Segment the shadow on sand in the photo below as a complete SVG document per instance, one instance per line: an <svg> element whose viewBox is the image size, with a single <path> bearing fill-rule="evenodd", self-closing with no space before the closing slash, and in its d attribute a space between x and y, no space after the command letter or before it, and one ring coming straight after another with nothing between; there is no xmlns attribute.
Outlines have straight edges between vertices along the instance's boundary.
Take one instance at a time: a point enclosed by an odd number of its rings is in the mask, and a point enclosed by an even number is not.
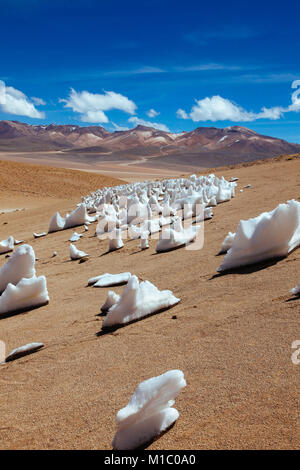
<svg viewBox="0 0 300 470"><path fill-rule="evenodd" d="M175 304L168 307L166 307L151 313L140 318L135 319L125 324L121 324L110 326L112 327L107 327L96 333L97 338L98 337L103 336L114 332L129 325L133 324L140 321L153 316L164 312L169 310L179 304ZM101 311L97 316L106 316L107 312L102 313Z"/></svg>
<svg viewBox="0 0 300 470"><path fill-rule="evenodd" d="M8 312L4 314L0 314L0 320L7 318L9 318L13 316L18 315L34 310L36 310L48 304L50 302L48 301L36 306L19 309L14 311Z"/></svg>
<svg viewBox="0 0 300 470"><path fill-rule="evenodd" d="M231 274L241 274L241 275L254 273L275 265L279 262L286 258L285 256L282 256L258 263L253 264L239 267L240 268L229 269L225 271L219 272L213 275L209 280L211 280L224 276Z"/></svg>

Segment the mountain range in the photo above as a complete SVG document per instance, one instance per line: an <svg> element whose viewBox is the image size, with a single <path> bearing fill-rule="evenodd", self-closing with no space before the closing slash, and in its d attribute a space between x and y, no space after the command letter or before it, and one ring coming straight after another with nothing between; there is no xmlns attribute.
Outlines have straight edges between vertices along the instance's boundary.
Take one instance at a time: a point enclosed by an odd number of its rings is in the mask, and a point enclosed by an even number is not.
<svg viewBox="0 0 300 470"><path fill-rule="evenodd" d="M84 158L95 161L136 160L142 162L155 158L155 163L160 166L185 164L190 166L209 167L267 158L283 154L291 154L300 153L300 145L276 138L263 135L244 127L234 126L224 128L206 127L199 127L190 132L173 133L139 125L133 129L111 132L100 126L56 125L31 125L15 121L2 120L0 124L0 151L7 152L25 152L58 151L67 157L71 154L79 158Z"/></svg>

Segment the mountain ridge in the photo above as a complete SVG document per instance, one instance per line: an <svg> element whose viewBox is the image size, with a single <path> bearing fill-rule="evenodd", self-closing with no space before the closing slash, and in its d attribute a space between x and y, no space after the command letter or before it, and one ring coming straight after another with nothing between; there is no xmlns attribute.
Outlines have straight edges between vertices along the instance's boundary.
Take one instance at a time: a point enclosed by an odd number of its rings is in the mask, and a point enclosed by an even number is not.
<svg viewBox="0 0 300 470"><path fill-rule="evenodd" d="M84 126L65 124L33 125L15 121L2 120L0 124L0 150L8 152L21 151L59 151L66 154L94 154L95 158L120 159L131 159L145 157L153 159L158 162L175 163L179 160L190 162L194 165L211 166L249 161L259 158L268 158L282 154L300 153L300 144L287 142L283 139L263 135L245 127L236 125L224 128L208 127L198 127L191 131L184 131L180 133L167 132L151 127L140 125L128 130L118 130L111 132L100 126Z"/></svg>

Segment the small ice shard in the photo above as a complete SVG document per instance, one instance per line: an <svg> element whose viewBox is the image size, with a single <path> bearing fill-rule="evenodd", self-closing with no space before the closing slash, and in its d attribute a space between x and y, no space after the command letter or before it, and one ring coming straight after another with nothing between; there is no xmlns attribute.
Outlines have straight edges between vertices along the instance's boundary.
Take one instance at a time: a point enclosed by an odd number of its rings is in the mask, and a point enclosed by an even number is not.
<svg viewBox="0 0 300 470"><path fill-rule="evenodd" d="M299 284L294 288L289 291L294 295L299 296L300 296L300 282L299 280Z"/></svg>
<svg viewBox="0 0 300 470"><path fill-rule="evenodd" d="M105 274L90 278L88 281L88 285L94 285L94 287L109 287L127 283L130 277L131 277L131 273L129 272L125 272L117 274L113 274L105 273Z"/></svg>
<svg viewBox="0 0 300 470"><path fill-rule="evenodd" d="M65 218L61 217L59 213L57 212L54 214L50 221L49 227L48 231L49 233L86 224L86 223L95 221L97 219L94 217L89 217L87 213L86 204L79 204L76 209L71 212L70 214L66 214Z"/></svg>
<svg viewBox="0 0 300 470"><path fill-rule="evenodd" d="M179 417L178 411L173 407L175 400L182 388L186 386L183 372L179 370L170 370L161 375L148 379L139 384L126 407L117 412L116 421L118 428L113 440L112 445L114 450L133 450L141 447L152 441L170 428Z"/></svg>
<svg viewBox="0 0 300 470"><path fill-rule="evenodd" d="M71 242L70 247L70 258L73 260L78 260L89 256L88 254L82 251L77 249L77 247L73 244Z"/></svg>
<svg viewBox="0 0 300 470"><path fill-rule="evenodd" d="M71 228L76 226L83 225L87 222L91 222L97 220L93 217L89 217L87 213L87 210L85 204L81 204L67 216L65 222L64 229Z"/></svg>
<svg viewBox="0 0 300 470"><path fill-rule="evenodd" d="M52 258L57 256L58 255L57 251L54 251L52 255Z"/></svg>
<svg viewBox="0 0 300 470"><path fill-rule="evenodd" d="M29 245L24 244L17 248L8 260L0 269L0 294L4 291L9 282L15 285L23 278L31 278L35 276L35 254L33 248Z"/></svg>
<svg viewBox="0 0 300 470"><path fill-rule="evenodd" d="M82 236L82 234L79 234L75 231L69 239L69 241L74 242L78 241Z"/></svg>
<svg viewBox="0 0 300 470"><path fill-rule="evenodd" d="M141 228L141 231L147 231L151 234L153 234L159 232L161 229L159 219L154 219L150 220L145 220Z"/></svg>
<svg viewBox="0 0 300 470"><path fill-rule="evenodd" d="M48 232L50 233L62 230L64 229L65 222L65 218L61 217L58 211L52 217L50 221Z"/></svg>
<svg viewBox="0 0 300 470"><path fill-rule="evenodd" d="M101 310L103 313L107 313L107 312L113 305L119 301L120 297L121 296L111 290L110 291L109 289L107 298L104 304L102 305Z"/></svg>
<svg viewBox="0 0 300 470"><path fill-rule="evenodd" d="M160 227L162 227L166 225L170 225L172 221L171 217L167 217L161 216L159 219L159 223Z"/></svg>
<svg viewBox="0 0 300 470"><path fill-rule="evenodd" d="M141 234L141 228L135 225L132 225L128 227L128 234L130 239L133 240L140 238Z"/></svg>
<svg viewBox="0 0 300 470"><path fill-rule="evenodd" d="M140 250L144 250L149 248L148 233L147 231L141 234L141 239L139 247L142 249Z"/></svg>
<svg viewBox="0 0 300 470"><path fill-rule="evenodd" d="M17 348L12 351L11 352L6 358L4 362L6 363L20 358L21 357L31 354L37 351L43 347L44 345L43 343L35 342L33 342Z"/></svg>
<svg viewBox="0 0 300 470"><path fill-rule="evenodd" d="M208 220L212 218L213 216L213 211L211 207L206 207L203 212L204 213L200 213L195 219L193 223L203 222L201 221L205 220Z"/></svg>
<svg viewBox="0 0 300 470"><path fill-rule="evenodd" d="M229 181L232 182L238 181L240 179L237 177L231 177Z"/></svg>
<svg viewBox="0 0 300 470"><path fill-rule="evenodd" d="M14 239L14 245L18 245L24 243L24 240L20 240Z"/></svg>
<svg viewBox="0 0 300 470"><path fill-rule="evenodd" d="M46 280L45 276L39 276L41 277L23 278L15 285L9 283L0 298L0 315L7 313L44 305L49 302L49 297L47 289Z"/></svg>
<svg viewBox="0 0 300 470"><path fill-rule="evenodd" d="M287 256L290 252L300 245L300 203L294 200L290 200L285 204L279 204L273 211L261 213L258 217L240 221L233 242L232 246L225 256L222 264L218 267L217 271L223 271L242 266L257 263L269 259Z"/></svg>
<svg viewBox="0 0 300 470"><path fill-rule="evenodd" d="M251 184L248 184L243 187L245 188L250 188L251 186Z"/></svg>
<svg viewBox="0 0 300 470"><path fill-rule="evenodd" d="M208 220L212 218L213 216L213 211L211 207L206 207L204 210L204 220Z"/></svg>
<svg viewBox="0 0 300 470"><path fill-rule="evenodd" d="M43 233L33 233L34 238L40 238L45 236L48 234L45 232L41 232Z"/></svg>
<svg viewBox="0 0 300 470"><path fill-rule="evenodd" d="M137 276L131 276L123 293L118 302L111 307L102 325L103 330L115 327L123 326L128 323L135 321L166 308L176 305L181 299L176 298L170 290L161 291L154 285L148 281L139 282Z"/></svg>
<svg viewBox="0 0 300 470"><path fill-rule="evenodd" d="M243 191L243 189L240 189L241 194Z"/></svg>
<svg viewBox="0 0 300 470"><path fill-rule="evenodd" d="M0 242L0 254L8 253L9 252L13 251L14 247L14 238L13 236L9 236L7 239Z"/></svg>
<svg viewBox="0 0 300 470"><path fill-rule="evenodd" d="M89 230L87 225L84 225L84 231L88 231Z"/></svg>
<svg viewBox="0 0 300 470"><path fill-rule="evenodd" d="M208 207L213 207L217 206L217 201L215 196L213 196L209 201L207 204Z"/></svg>
<svg viewBox="0 0 300 470"><path fill-rule="evenodd" d="M163 252L171 250L188 244L195 240L199 227L195 226L196 227L190 227L187 229L183 229L180 231L175 230L171 228L169 229L165 229L162 233L156 247L156 252Z"/></svg>
<svg viewBox="0 0 300 470"><path fill-rule="evenodd" d="M220 250L219 254L226 253L231 247L234 240L235 234L236 233L230 232L229 231L225 238L222 244L221 250Z"/></svg>
<svg viewBox="0 0 300 470"><path fill-rule="evenodd" d="M119 249L123 247L124 245L123 241L122 240L122 231L119 229L115 229L111 234L109 238L109 251L114 251Z"/></svg>

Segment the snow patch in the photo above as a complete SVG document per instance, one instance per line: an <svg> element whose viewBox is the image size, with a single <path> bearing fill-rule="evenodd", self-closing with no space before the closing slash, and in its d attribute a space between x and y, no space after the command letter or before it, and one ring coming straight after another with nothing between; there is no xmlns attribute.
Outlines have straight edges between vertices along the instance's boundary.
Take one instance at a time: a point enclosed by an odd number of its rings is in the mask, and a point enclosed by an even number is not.
<svg viewBox="0 0 300 470"><path fill-rule="evenodd" d="M300 282L299 280L299 284L294 288L289 291L294 295L300 296Z"/></svg>
<svg viewBox="0 0 300 470"><path fill-rule="evenodd" d="M170 290L161 291L154 285L148 281L139 282L137 276L131 276L123 293L118 302L111 307L102 325L102 329L107 329L116 326L122 326L126 324L140 319L146 316L177 304L181 299L176 298Z"/></svg>
<svg viewBox="0 0 300 470"><path fill-rule="evenodd" d="M8 253L9 252L13 251L14 247L14 238L13 236L9 236L7 239L0 242L0 254Z"/></svg>
<svg viewBox="0 0 300 470"><path fill-rule="evenodd" d="M15 285L9 283L0 298L0 315L3 314L43 305L49 302L49 298L47 288L45 276L39 276L41 277L23 278Z"/></svg>
<svg viewBox="0 0 300 470"><path fill-rule="evenodd" d="M129 272L125 272L117 274L113 274L105 273L105 274L90 278L88 281L88 285L94 285L94 287L107 287L116 286L122 284L127 283L130 277L131 277L131 273Z"/></svg>
<svg viewBox="0 0 300 470"><path fill-rule="evenodd" d="M33 248L29 245L24 244L18 247L8 260L0 269L0 294L4 291L9 283L16 285L22 278L31 278L35 276L35 254Z"/></svg>
<svg viewBox="0 0 300 470"><path fill-rule="evenodd" d="M222 264L218 267L217 271L223 271L245 265L257 263L268 259L286 256L295 248L300 245L300 203L294 200L290 200L285 204L279 204L273 211L261 213L258 217L240 221L234 239L232 246L225 257Z"/></svg>
<svg viewBox="0 0 300 470"><path fill-rule="evenodd" d="M120 410L117 414L116 421L118 428L112 443L114 450L132 450L140 447L158 436L165 431L178 419L179 415L178 411L172 407L178 394L186 385L183 372L179 370L171 370L159 376L148 379L139 384L126 407Z"/></svg>
<svg viewBox="0 0 300 470"><path fill-rule="evenodd" d="M70 256L71 260L76 260L84 258L89 256L88 254L83 251L77 249L77 247L73 244L71 242L70 247Z"/></svg>
<svg viewBox="0 0 300 470"><path fill-rule="evenodd" d="M17 359L26 355L31 354L37 351L43 347L44 345L43 343L33 342L17 348L12 351L9 354L6 358L4 362L6 363Z"/></svg>

